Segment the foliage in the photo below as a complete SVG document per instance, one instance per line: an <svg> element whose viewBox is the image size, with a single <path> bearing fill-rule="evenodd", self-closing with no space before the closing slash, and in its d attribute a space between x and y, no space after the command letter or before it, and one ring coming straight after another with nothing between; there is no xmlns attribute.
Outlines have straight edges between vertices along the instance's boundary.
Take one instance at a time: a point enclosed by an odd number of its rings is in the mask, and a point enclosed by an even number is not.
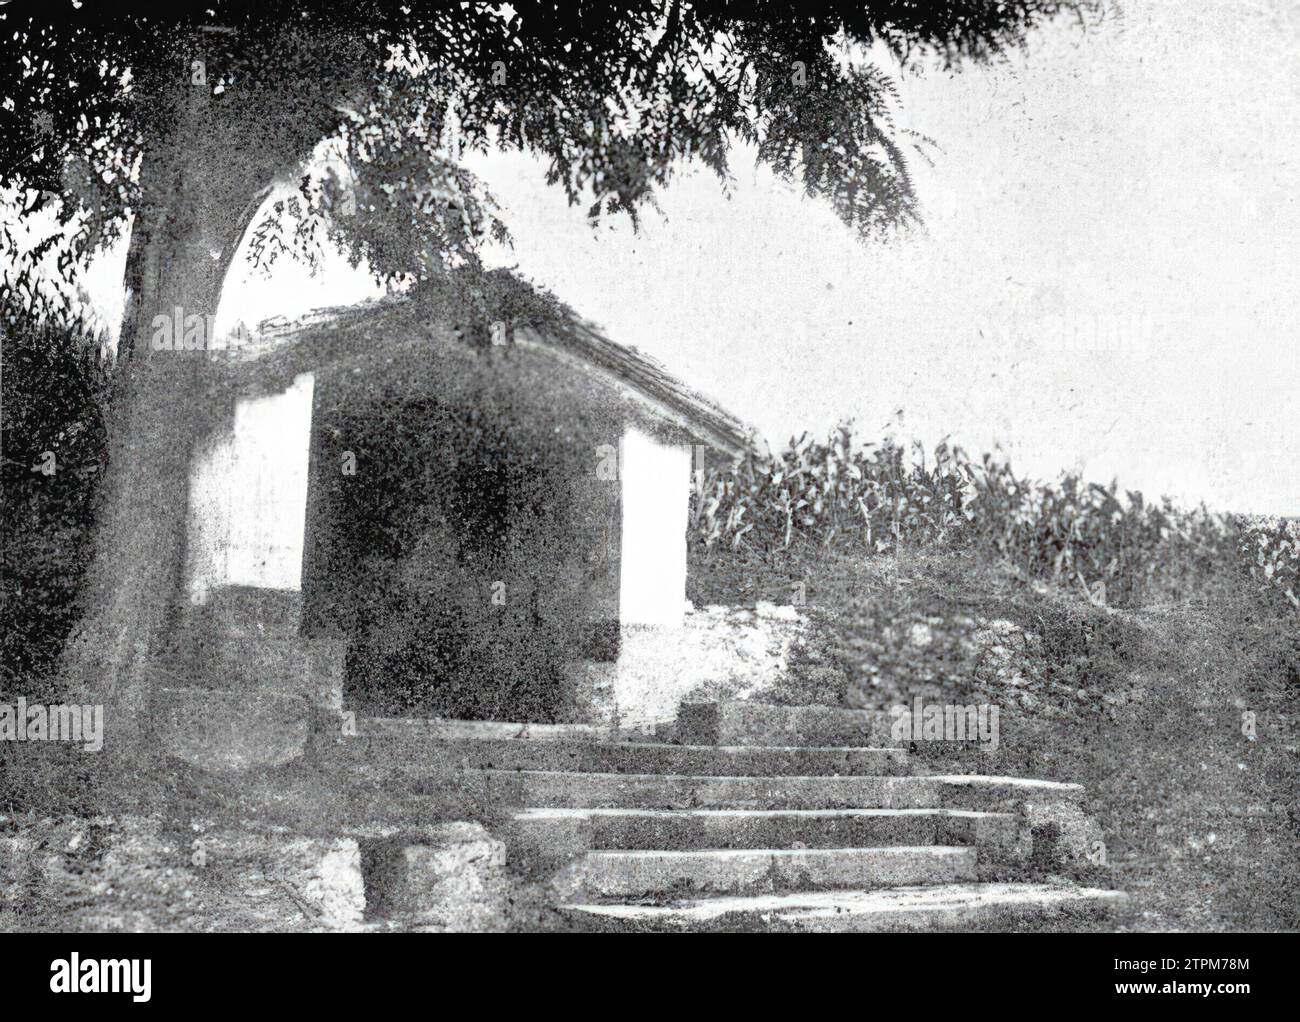
<svg viewBox="0 0 1300 1022"><path fill-rule="evenodd" d="M1140 492L1086 483L1071 474L1050 485L1017 476L1009 465L986 454L979 463L945 441L936 446L931 460L918 445L913 459L898 443L856 445L850 429L843 425L823 444L805 436L776 455L752 455L731 466L706 468L698 477L692 510L692 528L699 543L756 551L786 550L805 545L883 552L925 546L977 549L1002 558L1029 575L1079 587L1092 601L1129 607L1158 596L1176 598L1203 593L1206 586L1240 581L1300 609L1300 530L1296 523L1179 509L1168 499L1149 503Z"/></svg>
<svg viewBox="0 0 1300 1022"><path fill-rule="evenodd" d="M63 282L157 198L141 194L141 163L196 138L217 146L201 162L222 161L233 180L255 182L245 199L277 182L300 181L300 195L274 206L254 236L256 254L269 261L285 250L311 258L324 228L387 279L436 273L447 262L468 262L483 239L504 236L488 197L460 165L461 154L499 148L532 152L547 164L547 178L595 218L618 211L635 216L683 160L700 160L726 184L735 141L755 146L760 161L829 203L857 233L870 238L917 218L905 149L919 140L894 122L896 99L890 74L868 55L878 46L898 63L984 61L1025 42L1031 30L1066 11L1085 27L1104 12L1101 0L955 0L945 4L837 3L816 7L719 3L552 4L523 0L510 4L304 0L155 5L39 0L0 7L0 150L7 154L0 185L16 192L19 209L0 234L8 287L37 302L40 261L53 256ZM323 143L343 168L323 179L302 170ZM40 211L54 211L57 229L30 239L25 230ZM376 233L377 217L350 213L386 212L389 229Z"/></svg>
<svg viewBox="0 0 1300 1022"><path fill-rule="evenodd" d="M3 555L0 588L4 596L0 612L0 687L33 696L33 685L58 683L50 677L65 639L76 619L79 585L90 558L89 532L95 507L96 488L103 472L104 421L109 379L98 340L70 327L25 321L20 327L0 322L3 392Z"/></svg>

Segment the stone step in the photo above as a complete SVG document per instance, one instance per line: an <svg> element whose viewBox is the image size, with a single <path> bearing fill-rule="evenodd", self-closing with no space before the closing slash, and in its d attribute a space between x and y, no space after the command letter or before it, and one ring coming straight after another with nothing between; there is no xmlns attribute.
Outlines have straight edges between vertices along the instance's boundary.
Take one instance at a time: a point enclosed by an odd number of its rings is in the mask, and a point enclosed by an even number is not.
<svg viewBox="0 0 1300 1022"><path fill-rule="evenodd" d="M179 629L171 638L171 647L162 663L165 669L197 686L231 691L262 687L286 691L306 691L314 668L328 661L342 663L344 648L341 642L334 640L308 640L297 637L269 636L235 636L213 635L189 629Z"/></svg>
<svg viewBox="0 0 1300 1022"><path fill-rule="evenodd" d="M486 770L477 772L499 804L533 808L622 808L669 809L718 808L754 809L899 808L932 808L940 805L942 786L926 778L870 776L705 776Z"/></svg>
<svg viewBox="0 0 1300 1022"><path fill-rule="evenodd" d="M618 733L609 726L577 723L501 722L503 721L360 716L355 722L359 737L398 740L477 740L524 739L539 741L603 741L616 739Z"/></svg>
<svg viewBox="0 0 1300 1022"><path fill-rule="evenodd" d="M570 903L560 908L577 925L597 931L690 932L694 931L809 932L856 932L994 929L1025 929L1051 922L1072 927L1104 916L1124 904L1126 895L1118 891L1040 884L955 884L949 885L900 887L870 891L828 891L676 900L666 904L622 904Z"/></svg>
<svg viewBox="0 0 1300 1022"><path fill-rule="evenodd" d="M292 762L303 754L310 731L310 708L307 699L298 694L259 689L238 693L160 684L150 695L153 739L161 752L208 771L222 773L276 767Z"/></svg>
<svg viewBox="0 0 1300 1022"><path fill-rule="evenodd" d="M1083 786L1003 777L963 776L705 776L529 771L469 770L460 774L469 783L482 785L484 797L501 805L525 808L756 809L925 808L1014 809L1024 802L1048 803L1077 800L1083 794ZM424 783L436 786L444 782L437 778L408 780L414 792Z"/></svg>
<svg viewBox="0 0 1300 1022"><path fill-rule="evenodd" d="M972 848L928 845L869 848L594 851L579 862L574 880L589 898L637 898L670 894L731 894L953 883L975 879L976 853Z"/></svg>
<svg viewBox="0 0 1300 1022"><path fill-rule="evenodd" d="M317 753L344 761L388 765L405 772L459 768L711 776L901 775L908 772L907 752L897 749L692 746L593 740L584 737L545 739L502 737L438 738L403 729L392 729L383 734L350 737L323 735L313 743Z"/></svg>
<svg viewBox="0 0 1300 1022"><path fill-rule="evenodd" d="M188 621L214 633L242 637L290 637L298 634L302 617L302 592L295 590L285 590L243 586L223 586L209 591L203 604L186 606L184 616Z"/></svg>
<svg viewBox="0 0 1300 1022"><path fill-rule="evenodd" d="M214 635L187 627L176 630L152 667L162 684L173 687L209 690L236 698L257 699L262 691L304 697L315 707L336 709L341 703L344 678L345 644L342 640L275 636L233 636Z"/></svg>
<svg viewBox="0 0 1300 1022"><path fill-rule="evenodd" d="M959 774L955 775L925 775L941 787L942 807L1009 811L1018 809L1027 804L1078 803L1085 794L1085 787L1081 784L995 775Z"/></svg>
<svg viewBox="0 0 1300 1022"><path fill-rule="evenodd" d="M684 744L705 745L892 747L901 744L891 740L892 718L888 711L861 710L821 706L785 706L744 701L719 701L702 703L682 703L676 722L676 739Z"/></svg>
<svg viewBox="0 0 1300 1022"><path fill-rule="evenodd" d="M528 809L513 815L507 829L512 862L542 874L591 850L664 850L837 848L897 846L958 845L978 847L982 856L1000 860L1029 854L1015 814L931 809L733 810Z"/></svg>

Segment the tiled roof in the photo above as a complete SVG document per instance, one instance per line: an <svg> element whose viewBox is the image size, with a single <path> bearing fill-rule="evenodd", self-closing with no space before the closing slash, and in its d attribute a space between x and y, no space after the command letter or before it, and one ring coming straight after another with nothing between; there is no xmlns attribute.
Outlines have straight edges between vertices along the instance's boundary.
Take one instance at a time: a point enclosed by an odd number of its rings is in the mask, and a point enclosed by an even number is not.
<svg viewBox="0 0 1300 1022"><path fill-rule="evenodd" d="M754 431L714 400L691 387L656 360L633 348L617 344L566 306L510 275L497 274L486 287L488 303L514 311L501 313L511 343L551 354L578 370L602 380L689 433L727 453L737 455L754 448ZM413 323L431 331L436 323L462 336L459 320L468 317L462 304L447 305L448 293L424 289L346 307L320 309L294 320L280 318L264 321L250 342L228 358L234 365L270 363L300 371L358 353L357 335L381 340L389 332L408 336ZM475 319L483 319L482 301Z"/></svg>

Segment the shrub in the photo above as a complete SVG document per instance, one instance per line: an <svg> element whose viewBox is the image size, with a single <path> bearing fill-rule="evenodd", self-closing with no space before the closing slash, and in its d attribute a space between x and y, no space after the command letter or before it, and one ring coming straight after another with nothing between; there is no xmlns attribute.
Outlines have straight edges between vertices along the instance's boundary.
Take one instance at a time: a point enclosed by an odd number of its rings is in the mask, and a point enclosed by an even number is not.
<svg viewBox="0 0 1300 1022"><path fill-rule="evenodd" d="M0 614L0 690L21 692L31 698L59 692L55 671L63 644L76 619L78 589L92 553L91 533L97 488L104 469L105 423L109 375L99 339L78 328L19 319L1 322L3 393L3 535Z"/></svg>

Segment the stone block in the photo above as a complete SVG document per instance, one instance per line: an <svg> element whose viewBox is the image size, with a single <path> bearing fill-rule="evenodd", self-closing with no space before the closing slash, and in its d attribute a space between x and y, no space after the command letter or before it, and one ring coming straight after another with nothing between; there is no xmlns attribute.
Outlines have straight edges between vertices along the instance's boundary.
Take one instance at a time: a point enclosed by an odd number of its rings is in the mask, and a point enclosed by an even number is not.
<svg viewBox="0 0 1300 1022"><path fill-rule="evenodd" d="M309 706L303 696L263 690L224 692L196 688L162 687L155 690L153 707L156 736L164 752L201 769L224 773L281 766L303 755L309 734Z"/></svg>
<svg viewBox="0 0 1300 1022"><path fill-rule="evenodd" d="M367 901L367 918L399 918L415 928L448 930L457 932L498 930L505 928L503 868L506 861L506 846L476 823L448 823L427 827L414 841L409 834L377 841L363 841L361 862Z"/></svg>

